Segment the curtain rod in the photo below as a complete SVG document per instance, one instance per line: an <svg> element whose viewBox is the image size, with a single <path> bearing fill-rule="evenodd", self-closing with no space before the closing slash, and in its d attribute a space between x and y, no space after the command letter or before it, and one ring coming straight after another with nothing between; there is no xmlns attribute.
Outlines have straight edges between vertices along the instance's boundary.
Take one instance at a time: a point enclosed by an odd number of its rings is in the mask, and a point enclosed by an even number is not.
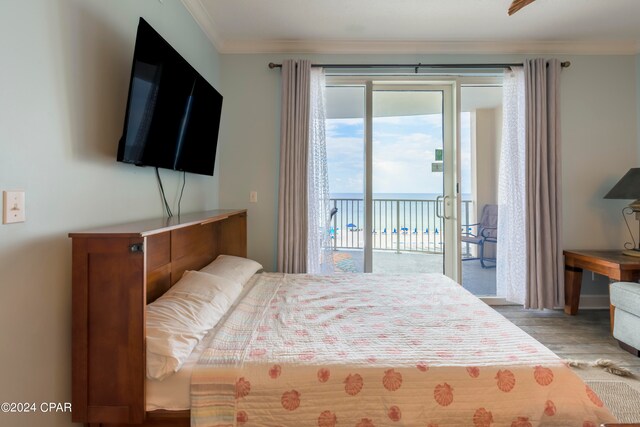
<svg viewBox="0 0 640 427"><path fill-rule="evenodd" d="M524 63L503 63L481 64L425 64L420 63L416 64L312 64L311 67L336 68L334 69L347 68L414 68L417 74L419 68L461 69L488 69L509 68L515 66L522 66ZM269 69L277 68L281 68L283 64L277 64L272 62L268 64ZM565 61L560 63L562 68L567 68L571 65L570 61Z"/></svg>

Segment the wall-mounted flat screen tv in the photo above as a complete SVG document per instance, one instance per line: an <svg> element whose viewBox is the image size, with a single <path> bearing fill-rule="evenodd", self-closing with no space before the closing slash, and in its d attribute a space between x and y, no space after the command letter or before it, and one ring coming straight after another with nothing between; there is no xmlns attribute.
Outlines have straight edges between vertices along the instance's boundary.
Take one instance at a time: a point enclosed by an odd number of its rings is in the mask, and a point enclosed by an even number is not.
<svg viewBox="0 0 640 427"><path fill-rule="evenodd" d="M141 17L138 26L123 132L118 149L117 160L141 166L151 166L213 176L223 96L210 84Z"/></svg>

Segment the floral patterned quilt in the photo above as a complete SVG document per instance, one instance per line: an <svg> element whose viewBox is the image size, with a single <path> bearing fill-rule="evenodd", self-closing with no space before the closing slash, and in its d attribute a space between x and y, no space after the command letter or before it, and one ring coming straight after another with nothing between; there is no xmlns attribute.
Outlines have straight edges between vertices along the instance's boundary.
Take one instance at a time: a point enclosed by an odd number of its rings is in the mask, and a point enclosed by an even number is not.
<svg viewBox="0 0 640 427"><path fill-rule="evenodd" d="M344 274L329 276L295 275L263 273L207 346L192 374L191 397L192 426L273 426L366 427L399 426L441 427L448 426L571 426L592 427L615 420L596 394L553 353L453 281L441 275Z"/></svg>

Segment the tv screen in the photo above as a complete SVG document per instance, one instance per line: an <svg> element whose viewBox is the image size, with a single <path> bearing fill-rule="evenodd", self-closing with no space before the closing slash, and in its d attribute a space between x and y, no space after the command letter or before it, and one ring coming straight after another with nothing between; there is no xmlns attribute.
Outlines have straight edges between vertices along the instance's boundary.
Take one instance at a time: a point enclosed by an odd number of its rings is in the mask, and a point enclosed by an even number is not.
<svg viewBox="0 0 640 427"><path fill-rule="evenodd" d="M117 160L141 166L152 166L207 175L213 175L222 104L222 96L174 49L141 17L138 27L122 138L119 142Z"/></svg>

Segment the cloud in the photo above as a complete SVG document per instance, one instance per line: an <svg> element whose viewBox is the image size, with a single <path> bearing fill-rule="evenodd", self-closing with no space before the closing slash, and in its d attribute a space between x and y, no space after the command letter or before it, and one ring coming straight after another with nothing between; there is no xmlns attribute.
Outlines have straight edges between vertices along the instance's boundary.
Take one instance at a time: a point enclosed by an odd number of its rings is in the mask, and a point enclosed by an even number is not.
<svg viewBox="0 0 640 427"><path fill-rule="evenodd" d="M441 193L443 185L443 173L430 171L435 160L435 149L443 147L442 134L442 116L434 115L374 118L373 141L373 193ZM327 145L330 187L331 193L362 193L364 182L364 122L360 119L332 119L327 121ZM463 191L469 186L470 162L470 115L461 117L462 136L461 159Z"/></svg>
<svg viewBox="0 0 640 427"><path fill-rule="evenodd" d="M348 130L349 124L345 124L346 119L334 119L326 121L334 128L330 132L327 132L327 153L329 181L329 188L331 193L351 193L362 192L364 187L364 140L362 136L341 136L344 135L353 135L357 133L357 130Z"/></svg>
<svg viewBox="0 0 640 427"><path fill-rule="evenodd" d="M442 191L442 181L443 173L431 173L431 163L435 161L435 150L442 147L442 133L441 118L438 114L433 117L417 116L394 117L393 120L378 120L374 121L373 146L374 155L373 174L373 190L377 193L438 193Z"/></svg>

